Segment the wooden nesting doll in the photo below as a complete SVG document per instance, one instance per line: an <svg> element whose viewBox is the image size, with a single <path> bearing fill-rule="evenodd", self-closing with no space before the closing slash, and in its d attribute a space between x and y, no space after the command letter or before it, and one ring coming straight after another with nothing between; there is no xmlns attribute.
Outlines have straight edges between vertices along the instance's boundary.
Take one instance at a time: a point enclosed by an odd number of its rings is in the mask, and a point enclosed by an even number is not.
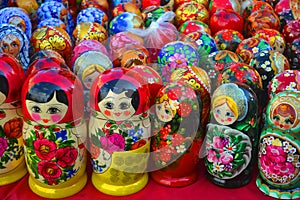
<svg viewBox="0 0 300 200"><path fill-rule="evenodd" d="M152 161L149 170L151 170L151 176L157 183L171 187L181 187L189 185L195 182L198 177L197 164L198 166L200 146L202 142L200 126L201 100L192 87L188 84L173 82L166 85L159 90L155 103L155 113L153 118L152 133L151 150Z"/></svg>
<svg viewBox="0 0 300 200"><path fill-rule="evenodd" d="M23 134L25 155L27 167L29 172L29 186L32 191L38 195L47 198L61 198L73 195L81 190L85 186L87 179L86 170L86 154L85 145L87 128L83 115L84 102L83 93L83 88L79 79L69 70L58 68L39 69L27 77L23 86L21 99L24 118Z"/></svg>
<svg viewBox="0 0 300 200"><path fill-rule="evenodd" d="M124 68L113 68L105 71L95 79L91 89L91 114L89 123L90 143L90 148L93 168L92 181L93 185L100 191L106 194L117 196L122 196L131 194L139 191L144 188L148 181L148 174L145 172L149 156L150 144L149 138L150 134L149 103L150 94L147 83L144 80L135 70Z"/></svg>
<svg viewBox="0 0 300 200"><path fill-rule="evenodd" d="M24 79L24 72L21 66L15 58L10 55L1 53L0 56L0 185L4 185L12 183L22 178L27 172L25 164L23 143L22 134L23 119L20 100L21 89Z"/></svg>
<svg viewBox="0 0 300 200"><path fill-rule="evenodd" d="M85 104L84 109L85 115L85 119L88 120L90 115L90 90L93 82L97 77L100 74L107 69L111 69L113 65L111 61L108 56L103 53L99 51L94 50L90 50L81 54L76 60L73 67L74 72L77 76L82 82L84 90L84 94Z"/></svg>
<svg viewBox="0 0 300 200"><path fill-rule="evenodd" d="M284 91L276 94L268 103L266 111L266 122L259 139L259 146L258 161L259 175L256 180L257 187L264 193L269 196L279 199L296 199L300 198L300 138L299 134L300 130L300 119L299 115L300 111L300 93L295 91Z"/></svg>
<svg viewBox="0 0 300 200"><path fill-rule="evenodd" d="M7 53L14 56L21 64L24 70L25 72L27 68L29 63L29 40L23 30L16 26L11 24L1 24L0 27L0 52Z"/></svg>
<svg viewBox="0 0 300 200"><path fill-rule="evenodd" d="M207 171L206 175L209 180L215 184L224 187L239 187L247 184L251 180L253 163L257 153L256 151L258 138L258 133L257 118L258 112L257 97L250 87L242 83L226 83L218 86L212 96L211 117L211 122L207 125L206 140L206 152L205 163Z"/></svg>
<svg viewBox="0 0 300 200"><path fill-rule="evenodd" d="M8 8L1 9L0 12L0 23L3 24L11 24L16 26L20 28L27 36L28 40L30 39L32 31L32 25L29 16L24 9L16 7L6 7Z"/></svg>

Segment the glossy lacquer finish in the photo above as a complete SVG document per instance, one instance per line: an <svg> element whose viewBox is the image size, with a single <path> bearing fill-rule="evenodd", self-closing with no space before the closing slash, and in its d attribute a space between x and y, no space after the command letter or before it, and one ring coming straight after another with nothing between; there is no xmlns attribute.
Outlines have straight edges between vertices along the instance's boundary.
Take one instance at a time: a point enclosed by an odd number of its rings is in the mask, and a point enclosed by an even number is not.
<svg viewBox="0 0 300 200"><path fill-rule="evenodd" d="M27 172L25 164L23 143L22 134L23 120L23 116L20 101L21 88L24 81L24 72L21 66L15 58L9 54L5 54L1 53L0 56L0 185L6 185L17 181L23 177Z"/></svg>
<svg viewBox="0 0 300 200"><path fill-rule="evenodd" d="M84 100L83 95L83 89L80 81L70 70L59 68L46 68L35 71L27 78L22 89L22 105L24 116L24 122L23 133L26 162L29 173L29 186L32 191L38 195L47 198L61 198L73 195L80 191L85 186L87 179L86 170L86 124L83 115Z"/></svg>

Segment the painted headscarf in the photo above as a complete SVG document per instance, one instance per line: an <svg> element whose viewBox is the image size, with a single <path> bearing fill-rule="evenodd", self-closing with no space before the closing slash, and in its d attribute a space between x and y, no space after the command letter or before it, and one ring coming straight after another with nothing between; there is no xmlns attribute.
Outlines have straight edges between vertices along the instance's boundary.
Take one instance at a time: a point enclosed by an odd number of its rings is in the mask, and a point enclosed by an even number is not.
<svg viewBox="0 0 300 200"><path fill-rule="evenodd" d="M8 89L5 101L3 102L7 103L14 102L20 100L21 89L25 78L24 71L22 67L16 59L12 56L8 54L4 53L0 53L0 74L4 76L6 78L8 85Z"/></svg>
<svg viewBox="0 0 300 200"><path fill-rule="evenodd" d="M29 57L29 50L30 44L28 39L25 33L19 28L14 25L8 24L0 24L0 41L2 41L2 40L6 35L11 34L15 36L19 39L20 43L20 48L19 53L17 58L21 64L24 70L26 71L27 68L30 60ZM3 52L2 48L0 48L0 52Z"/></svg>
<svg viewBox="0 0 300 200"><path fill-rule="evenodd" d="M138 93L139 99L139 103L136 110L135 115L141 114L149 109L149 97L150 97L148 85L145 81L136 71L132 69L122 68L113 68L105 71L94 80L90 93L91 99L90 104L92 109L96 111L100 111L100 109L98 105L99 97L99 93L102 87L106 87L106 85L105 84L111 81L116 80L124 80L129 82L133 84L135 87ZM126 87L119 84L115 85L118 87ZM109 89L111 88L107 88L107 90Z"/></svg>
<svg viewBox="0 0 300 200"><path fill-rule="evenodd" d="M63 90L67 97L68 103L68 109L63 119L58 123L72 122L79 119L83 116L84 112L84 101L83 88L81 83L79 79L70 71L66 69L56 68L46 69L42 69L35 72L28 77L23 85L21 97L24 117L25 120L33 120L30 115L27 109L26 104L26 96L32 87L37 84L43 82L47 82L53 84L57 86L62 90Z"/></svg>
<svg viewBox="0 0 300 200"><path fill-rule="evenodd" d="M242 89L239 88L237 84L233 83L225 83L216 88L215 92L213 94L212 98L212 102L216 99L222 97L228 97L230 98L236 103L238 112L238 116L237 120L239 121L243 119L244 119L248 112L248 103L244 93Z"/></svg>
<svg viewBox="0 0 300 200"><path fill-rule="evenodd" d="M1 9L0 12L0 24L9 24L10 19L13 17L19 17L24 21L26 26L25 29L25 33L29 41L32 33L32 28L31 21L28 15L22 8L14 7L6 7L8 8Z"/></svg>

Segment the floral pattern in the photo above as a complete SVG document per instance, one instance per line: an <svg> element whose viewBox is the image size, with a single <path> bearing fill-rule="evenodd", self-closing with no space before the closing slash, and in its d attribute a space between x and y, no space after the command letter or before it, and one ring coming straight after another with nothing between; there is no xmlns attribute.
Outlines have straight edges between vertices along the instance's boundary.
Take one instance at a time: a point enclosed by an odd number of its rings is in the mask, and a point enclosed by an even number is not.
<svg viewBox="0 0 300 200"><path fill-rule="evenodd" d="M126 120L121 122L117 122L113 120L107 120L102 127L96 127L95 132L91 134L91 141L90 150L92 157L92 162L94 170L101 172L108 168L107 163L102 164L98 161L98 157L100 156L102 151L106 151L109 155L111 160L112 153L120 151L128 151L137 149L146 144L147 141L144 139L146 130L145 130L141 123L134 124L132 120ZM149 119L148 112L140 114L139 118L141 121ZM98 118L98 112L94 110L93 117Z"/></svg>
<svg viewBox="0 0 300 200"><path fill-rule="evenodd" d="M158 55L158 62L161 66L158 70L158 71L162 77L164 83L167 83L170 79L171 75L176 69L186 65L191 66L197 66L197 65L199 61L199 55L197 51L194 47L189 44L184 42L177 41L175 42L169 43L164 46L160 51Z"/></svg>
<svg viewBox="0 0 300 200"><path fill-rule="evenodd" d="M17 118L17 117L5 122L4 126L0 126L0 169L4 169L7 168L8 163L14 160L18 160L22 157L24 153L24 149L22 145L18 139L22 136L22 128L23 124L22 122L22 118Z"/></svg>
<svg viewBox="0 0 300 200"><path fill-rule="evenodd" d="M205 159L205 163L207 167L208 172L213 175L217 177L226 179L233 178L241 173L248 165L252 157L251 155L252 147L250 139L248 136L237 130L224 126L209 124L207 133L206 149L207 155Z"/></svg>
<svg viewBox="0 0 300 200"><path fill-rule="evenodd" d="M267 90L268 88L269 83L275 75L282 72L287 69L289 69L289 64L287 58L285 58L282 54L278 52L273 50L274 51L262 51L255 56L255 57L251 59L249 65L253 67L258 71L261 76L263 85L263 89Z"/></svg>
<svg viewBox="0 0 300 200"><path fill-rule="evenodd" d="M188 87L180 86L173 84L169 84L169 87L166 87L162 90L161 90L156 99L156 103L160 103L162 99L168 101L171 107L176 113L170 121L165 122L160 121L159 117L155 115L151 117L153 117L153 133L152 142L151 146L154 153L154 161L157 166L166 166L176 160L181 156L189 151L192 142L195 137L200 137L196 134L199 123L199 105L198 98L192 88ZM186 122L190 119L193 119L193 125Z"/></svg>
<svg viewBox="0 0 300 200"><path fill-rule="evenodd" d="M286 70L274 76L272 80L269 85L269 95L271 98L275 96L278 93L284 91L296 91L294 92L300 91L300 74L299 70Z"/></svg>
<svg viewBox="0 0 300 200"><path fill-rule="evenodd" d="M218 50L218 48L214 38L207 33L200 31L201 32L196 32L190 33L183 37L182 40L182 41L189 42L193 43L197 48L197 49L200 59L199 63L200 62L202 66L204 66L207 59L206 59L209 54Z"/></svg>
<svg viewBox="0 0 300 200"><path fill-rule="evenodd" d="M226 29L217 32L214 37L216 43L219 50L228 50L234 52L239 44L244 40L244 38L242 34L235 30L230 29Z"/></svg>
<svg viewBox="0 0 300 200"><path fill-rule="evenodd" d="M243 59L244 63L249 64L251 59L254 58L255 54L261 51L268 50L268 51L273 50L271 46L268 42L263 39L259 38L249 38L244 40L237 46L236 53Z"/></svg>
<svg viewBox="0 0 300 200"><path fill-rule="evenodd" d="M299 148L297 151L297 146L299 146L299 141L292 139L288 137L283 138L278 136L279 131L275 131L270 129L266 129L263 133L263 138L262 136L260 142L259 155L259 167L261 176L270 184L275 186L279 184L285 187L294 183L299 183L300 155Z"/></svg>
<svg viewBox="0 0 300 200"><path fill-rule="evenodd" d="M186 2L179 6L178 7L175 12L176 16L175 17L175 21L178 26L179 26L183 23L189 20L197 20L205 23L208 24L209 18L209 14L207 10L204 5L200 4L196 2Z"/></svg>
<svg viewBox="0 0 300 200"><path fill-rule="evenodd" d="M74 137L70 129L75 128L75 126L71 123L66 123L65 126L52 125L48 127L36 125L37 126L33 126L31 121L27 121L28 125L33 128L30 129L24 134L26 157L27 164L30 171L34 176L38 180L49 185L56 185L66 181L77 174L79 170L80 166L78 161L83 160L78 149L83 148L82 144L77 141Z"/></svg>
<svg viewBox="0 0 300 200"><path fill-rule="evenodd" d="M226 69L222 72L222 78L221 82L224 83L237 82L245 83L249 86L256 92L262 90L262 81L260 75L257 71L257 70L250 66L246 64L242 63L238 63L230 65L230 67ZM220 82L218 83L219 85L220 83Z"/></svg>

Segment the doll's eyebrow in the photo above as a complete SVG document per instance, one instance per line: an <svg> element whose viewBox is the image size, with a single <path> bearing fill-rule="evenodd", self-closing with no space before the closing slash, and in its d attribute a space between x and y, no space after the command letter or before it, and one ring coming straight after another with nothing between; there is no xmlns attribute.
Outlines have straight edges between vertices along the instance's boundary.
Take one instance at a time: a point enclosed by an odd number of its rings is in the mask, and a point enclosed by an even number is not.
<svg viewBox="0 0 300 200"><path fill-rule="evenodd" d="M50 104L52 105L48 105L48 107L57 106L61 106L61 104Z"/></svg>
<svg viewBox="0 0 300 200"><path fill-rule="evenodd" d="M39 103L32 101L30 99L28 103L31 104L37 104Z"/></svg>
<svg viewBox="0 0 300 200"><path fill-rule="evenodd" d="M120 100L122 99L126 99L127 100L132 98L125 97L121 97Z"/></svg>

